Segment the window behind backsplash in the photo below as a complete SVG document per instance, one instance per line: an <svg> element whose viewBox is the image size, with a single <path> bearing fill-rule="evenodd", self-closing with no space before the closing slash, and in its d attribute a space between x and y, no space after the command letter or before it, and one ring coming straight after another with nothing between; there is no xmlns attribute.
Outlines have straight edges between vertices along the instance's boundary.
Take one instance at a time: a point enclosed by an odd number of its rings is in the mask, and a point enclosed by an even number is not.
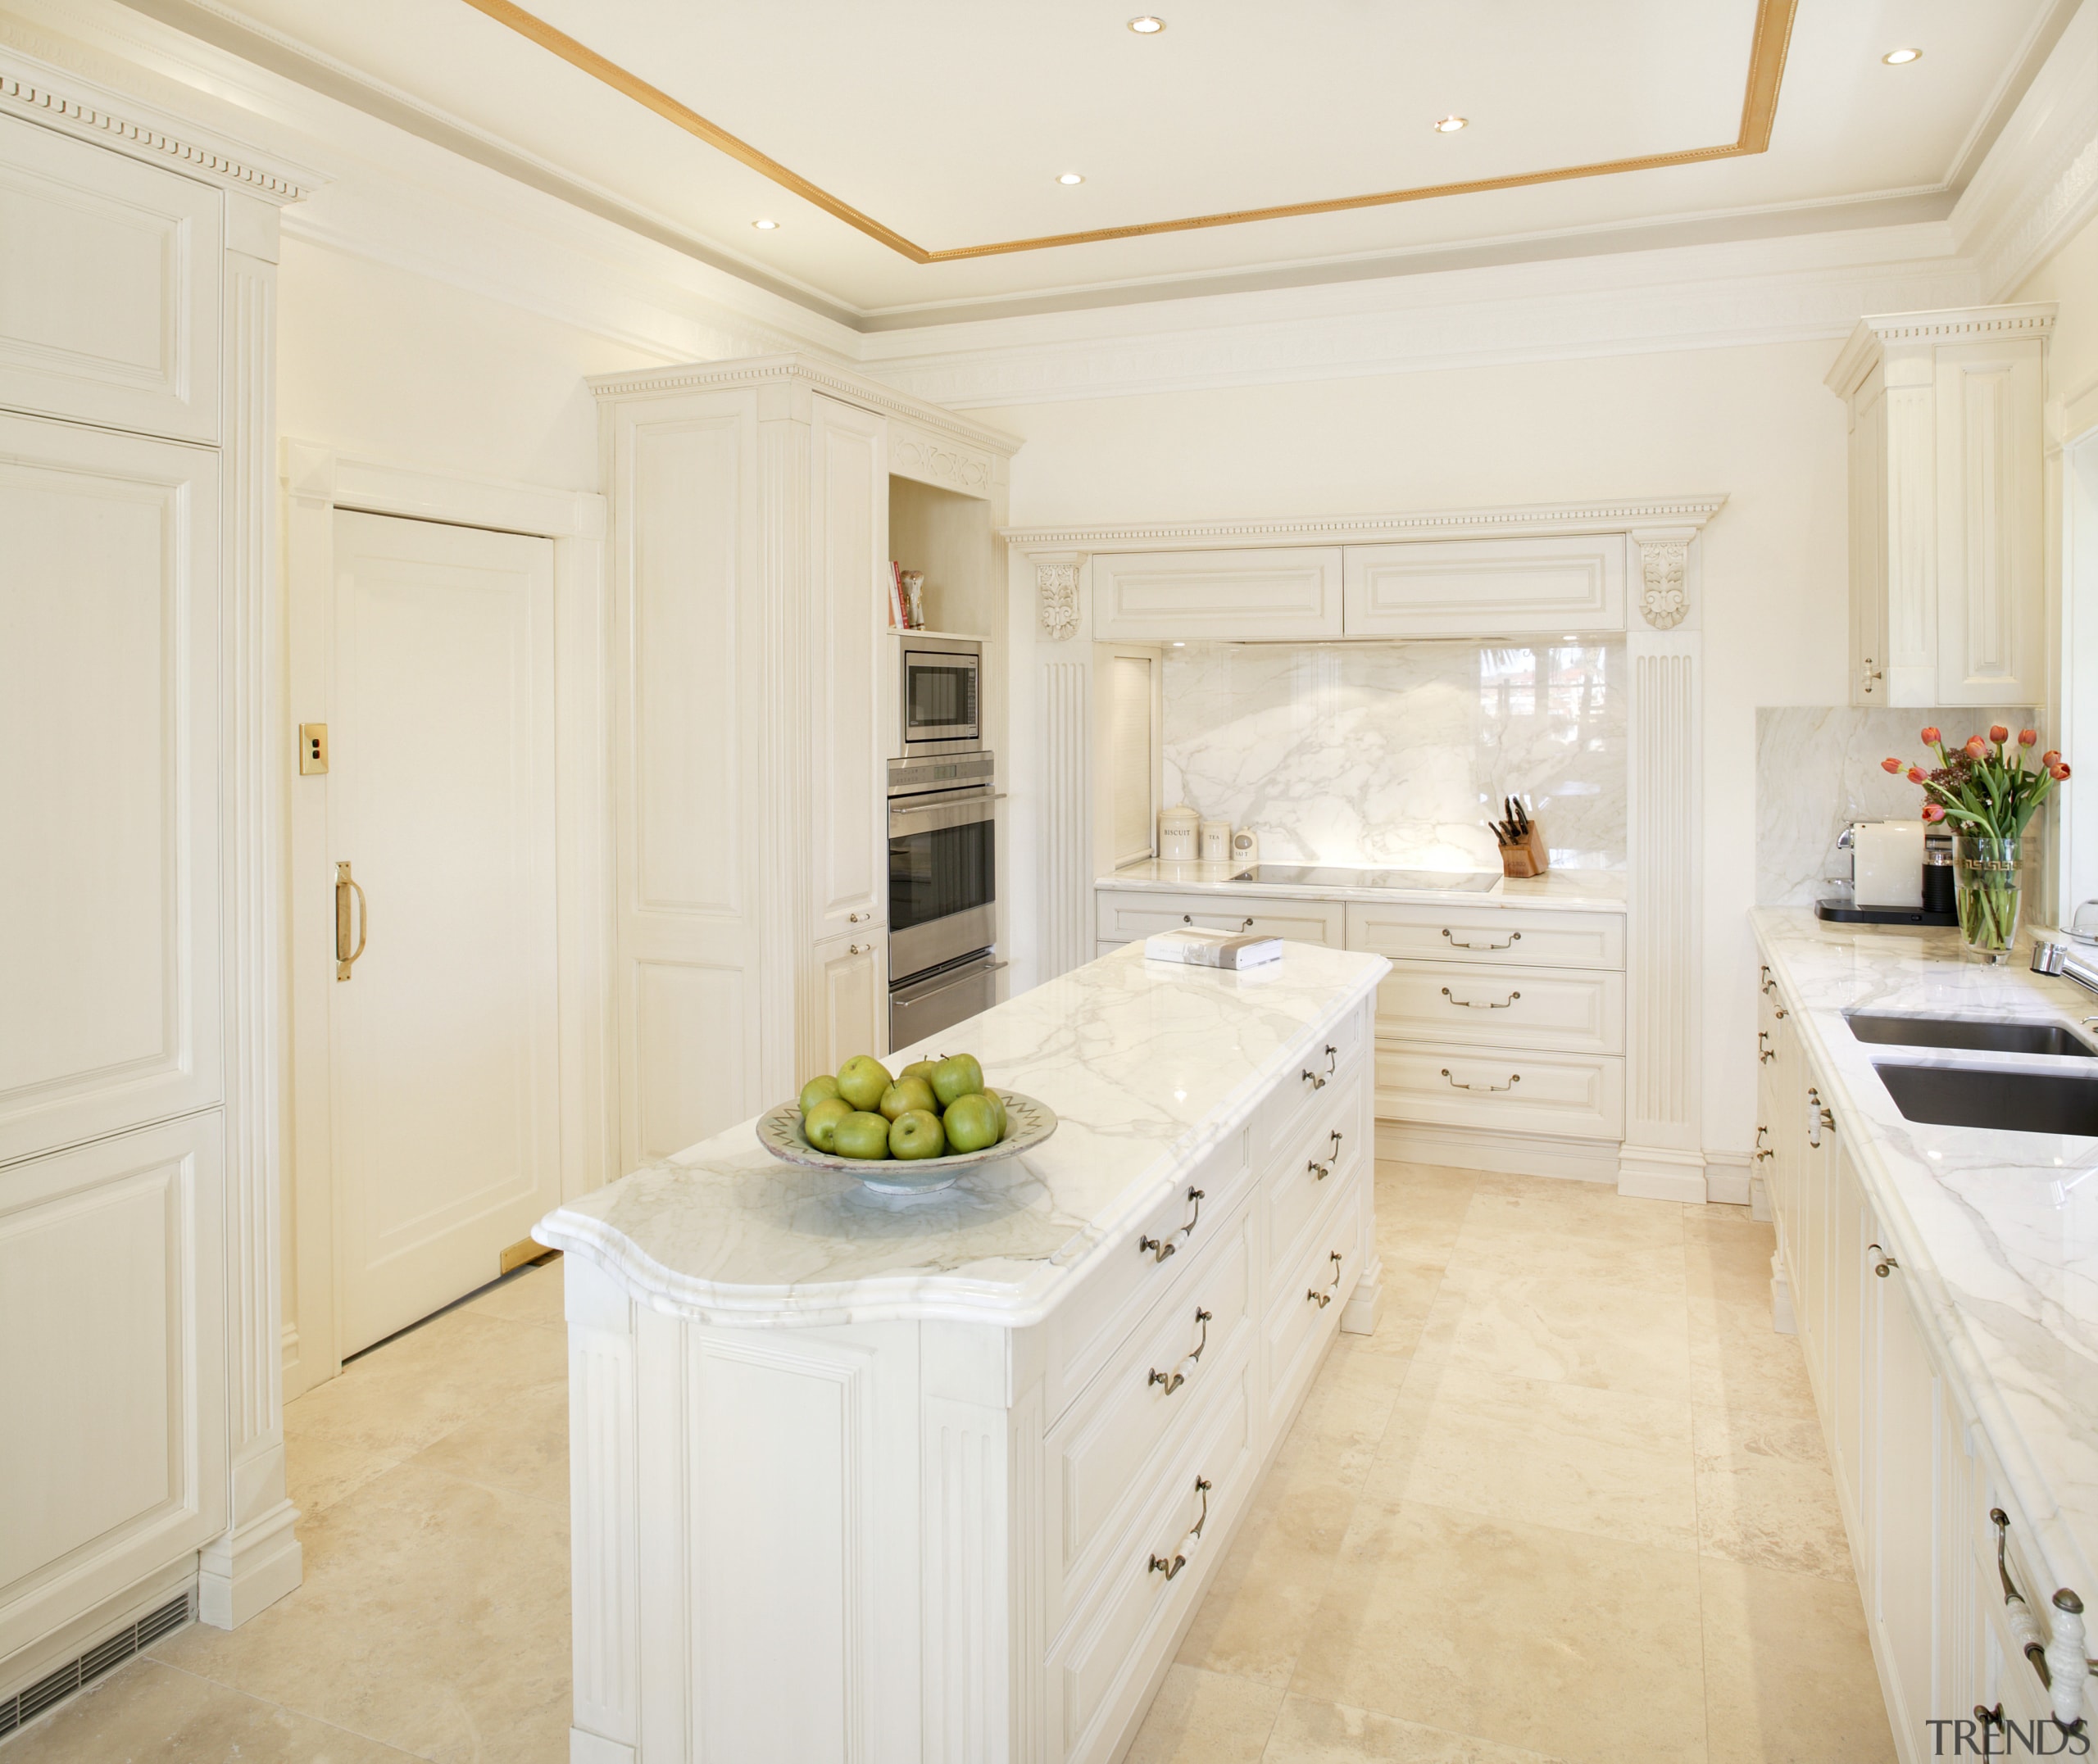
<svg viewBox="0 0 2098 1764"><path fill-rule="evenodd" d="M1623 641L1590 637L1483 644L1475 641L1291 644L1189 644L1165 651L1163 800L1259 831L1263 859L1444 868L1498 868L1496 842L1483 823L1499 815L1503 796L1524 794L1542 824L1556 866L1618 868L1625 864L1628 704Z"/></svg>

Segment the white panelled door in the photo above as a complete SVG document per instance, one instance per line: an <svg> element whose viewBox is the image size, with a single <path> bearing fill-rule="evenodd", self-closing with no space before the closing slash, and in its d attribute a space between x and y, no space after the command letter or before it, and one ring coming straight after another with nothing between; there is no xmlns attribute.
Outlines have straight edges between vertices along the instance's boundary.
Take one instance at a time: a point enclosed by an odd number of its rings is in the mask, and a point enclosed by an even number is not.
<svg viewBox="0 0 2098 1764"><path fill-rule="evenodd" d="M303 875L307 889L334 889L340 863L363 894L349 900L354 962L331 986L333 1163L341 1353L352 1354L497 1277L500 1255L560 1199L552 545L542 538L347 512L335 515L333 683L327 791L329 873Z"/></svg>

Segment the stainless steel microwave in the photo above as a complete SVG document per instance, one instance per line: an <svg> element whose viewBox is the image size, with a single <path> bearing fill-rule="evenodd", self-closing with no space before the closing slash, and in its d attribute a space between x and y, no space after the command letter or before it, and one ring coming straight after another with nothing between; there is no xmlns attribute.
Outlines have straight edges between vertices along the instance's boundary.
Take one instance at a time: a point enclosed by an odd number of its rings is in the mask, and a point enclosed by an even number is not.
<svg viewBox="0 0 2098 1764"><path fill-rule="evenodd" d="M901 637L901 728L898 757L912 758L974 751L981 748L982 643L977 640L907 633Z"/></svg>

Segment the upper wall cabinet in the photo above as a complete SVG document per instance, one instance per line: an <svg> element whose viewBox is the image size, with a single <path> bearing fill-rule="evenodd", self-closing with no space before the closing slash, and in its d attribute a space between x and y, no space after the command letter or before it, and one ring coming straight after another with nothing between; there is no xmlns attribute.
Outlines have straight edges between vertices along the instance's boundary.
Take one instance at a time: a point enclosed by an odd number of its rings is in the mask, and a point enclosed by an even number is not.
<svg viewBox="0 0 2098 1764"><path fill-rule="evenodd" d="M1625 612L1626 540L1620 533L1402 543L1346 548L1344 628L1349 636L1489 636L1623 627Z"/></svg>
<svg viewBox="0 0 2098 1764"><path fill-rule="evenodd" d="M180 439L216 442L219 438L219 288L223 249L223 197L216 188L11 117L0 122L0 406Z"/></svg>
<svg viewBox="0 0 2098 1764"><path fill-rule="evenodd" d="M1333 637L1342 634L1342 553L1340 547L1281 548L1095 556L1092 561L1097 639L1127 642Z"/></svg>
<svg viewBox="0 0 2098 1764"><path fill-rule="evenodd" d="M2038 703L2044 696L2043 427L2046 351L2056 309L2050 304L2028 304L1869 317L1860 322L1827 380L1849 407L1850 548L1851 702L1862 706L2005 705Z"/></svg>

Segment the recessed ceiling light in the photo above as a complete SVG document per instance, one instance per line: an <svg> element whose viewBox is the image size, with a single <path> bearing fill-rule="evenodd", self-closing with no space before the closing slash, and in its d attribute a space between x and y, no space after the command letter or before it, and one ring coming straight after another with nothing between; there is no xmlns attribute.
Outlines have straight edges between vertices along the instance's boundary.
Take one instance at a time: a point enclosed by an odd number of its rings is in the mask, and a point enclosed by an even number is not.
<svg viewBox="0 0 2098 1764"><path fill-rule="evenodd" d="M757 230L767 231L777 229L779 224L776 220L769 219L759 219L752 221L752 224Z"/></svg>
<svg viewBox="0 0 2098 1764"><path fill-rule="evenodd" d="M1075 172L1066 172L1059 175L1056 181L1060 184L1068 186L1082 184L1085 180L1083 175Z"/></svg>
<svg viewBox="0 0 2098 1764"><path fill-rule="evenodd" d="M1436 132L1451 134L1461 130L1468 125L1468 119L1463 116L1452 114L1438 120L1432 125Z"/></svg>
<svg viewBox="0 0 2098 1764"><path fill-rule="evenodd" d="M1923 52L1919 48L1900 48L1890 52L1882 57L1883 62L1891 66L1905 65L1921 58Z"/></svg>
<svg viewBox="0 0 2098 1764"><path fill-rule="evenodd" d="M1132 32L1140 34L1156 34L1165 28L1165 20L1155 16L1144 14L1128 20L1128 27Z"/></svg>

